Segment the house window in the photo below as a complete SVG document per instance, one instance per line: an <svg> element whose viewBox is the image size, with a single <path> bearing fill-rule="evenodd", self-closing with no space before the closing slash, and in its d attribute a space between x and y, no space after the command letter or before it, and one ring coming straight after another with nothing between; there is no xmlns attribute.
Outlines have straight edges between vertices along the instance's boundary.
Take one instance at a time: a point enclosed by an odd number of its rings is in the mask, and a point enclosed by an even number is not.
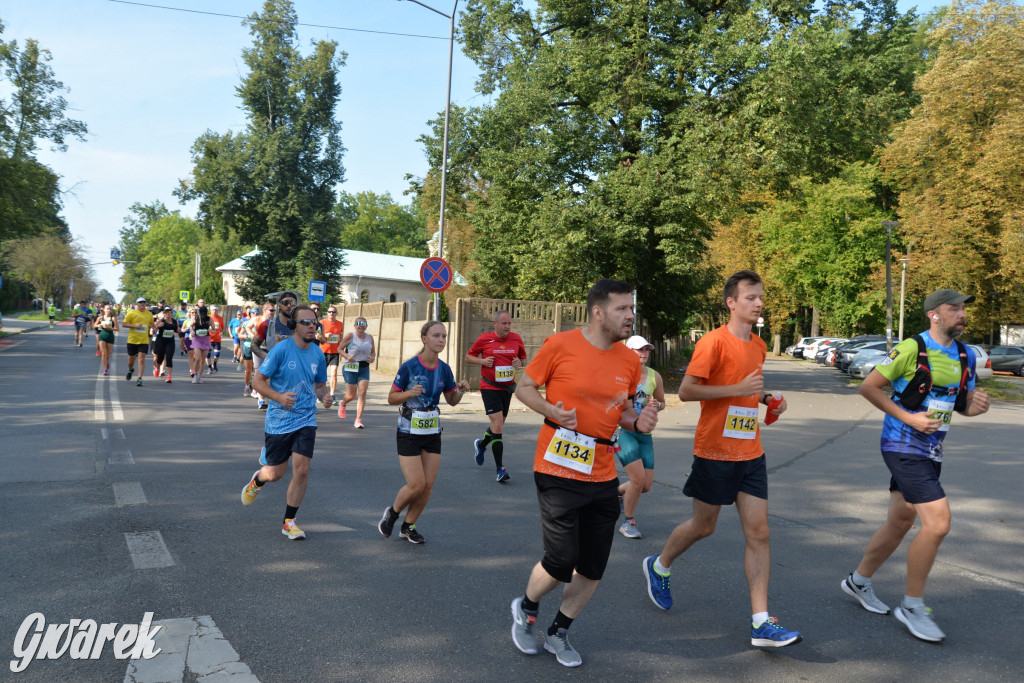
<svg viewBox="0 0 1024 683"><path fill-rule="evenodd" d="M360 302L363 303L368 303L369 294L368 290L362 290L360 294Z"/></svg>
<svg viewBox="0 0 1024 683"><path fill-rule="evenodd" d="M396 302L397 298L396 293L391 293L389 298L389 302L392 303Z"/></svg>

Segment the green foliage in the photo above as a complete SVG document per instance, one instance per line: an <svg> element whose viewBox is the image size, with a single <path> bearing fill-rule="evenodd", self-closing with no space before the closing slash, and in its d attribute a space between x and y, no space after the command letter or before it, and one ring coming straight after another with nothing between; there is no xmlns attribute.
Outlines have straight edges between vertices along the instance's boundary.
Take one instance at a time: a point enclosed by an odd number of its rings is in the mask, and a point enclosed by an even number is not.
<svg viewBox="0 0 1024 683"><path fill-rule="evenodd" d="M339 269L344 265L338 228L333 218L336 186L344 180L340 123L334 115L341 91L337 76L345 57L334 41L317 41L308 57L299 52L295 10L288 0L265 0L262 14L253 14L246 21L254 38L253 45L242 52L248 72L236 90L249 122L244 132L219 134L208 131L193 144L193 179L184 181L176 193L183 201L199 200L199 221L224 237L232 233L243 243L259 245L260 253L245 262L250 274L239 285L239 291L245 299L260 300L265 292L304 286L311 279L326 281L329 294L340 291Z"/></svg>
<svg viewBox="0 0 1024 683"><path fill-rule="evenodd" d="M427 256L426 241L426 220L419 210L417 201L408 207L397 204L388 193L359 192L355 196L342 192L333 214L340 225L340 238L342 246L347 249L403 256Z"/></svg>
<svg viewBox="0 0 1024 683"><path fill-rule="evenodd" d="M119 243L123 264L123 271L120 279L122 290L129 293L136 292L144 292L145 288L140 280L141 274L145 272L140 250L144 236L154 222L171 214L162 201L156 200L149 204L133 203L129 209L129 214L123 220L123 225L119 232Z"/></svg>
<svg viewBox="0 0 1024 683"><path fill-rule="evenodd" d="M95 285L91 278L91 271L86 253L79 244L68 240L59 231L51 231L35 237L15 240L9 243L5 260L9 263L12 274L30 285L36 296L44 300L54 300L58 306L67 301L71 279L76 280L75 294L81 297L92 293Z"/></svg>

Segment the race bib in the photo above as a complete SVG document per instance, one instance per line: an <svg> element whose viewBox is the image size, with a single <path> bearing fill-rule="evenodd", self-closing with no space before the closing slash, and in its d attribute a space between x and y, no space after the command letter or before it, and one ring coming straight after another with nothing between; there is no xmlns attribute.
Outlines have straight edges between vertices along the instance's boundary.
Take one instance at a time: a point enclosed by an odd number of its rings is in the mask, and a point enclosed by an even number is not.
<svg viewBox="0 0 1024 683"><path fill-rule="evenodd" d="M514 373L515 368L512 366L496 366L494 369L496 382L500 382L504 383L513 381Z"/></svg>
<svg viewBox="0 0 1024 683"><path fill-rule="evenodd" d="M327 338L327 344L335 344L339 343L340 337L338 334L329 334Z"/></svg>
<svg viewBox="0 0 1024 683"><path fill-rule="evenodd" d="M209 334L209 330L205 329L197 329L194 333L198 336L206 336Z"/></svg>
<svg viewBox="0 0 1024 683"><path fill-rule="evenodd" d="M556 430L545 451L544 460L588 475L592 472L595 456L596 442L595 438L561 427Z"/></svg>
<svg viewBox="0 0 1024 683"><path fill-rule="evenodd" d="M410 420L410 434L419 435L430 435L440 433L439 420L439 410L427 411L423 411L413 410Z"/></svg>
<svg viewBox="0 0 1024 683"><path fill-rule="evenodd" d="M758 407L750 408L735 406L730 406L727 415L723 432L723 436L727 438L731 438L752 440L756 438L758 422Z"/></svg>
<svg viewBox="0 0 1024 683"><path fill-rule="evenodd" d="M928 413L931 418L941 420L942 424L937 431L946 432L949 430L950 425L955 403L955 399L951 398L942 398L930 397L927 404Z"/></svg>
<svg viewBox="0 0 1024 683"><path fill-rule="evenodd" d="M351 362L348 362L343 365L343 371L354 372L359 372L359 364L356 360Z"/></svg>
<svg viewBox="0 0 1024 683"><path fill-rule="evenodd" d="M174 330L168 330L166 329L162 331L162 337L165 338L172 338L176 335L175 334Z"/></svg>

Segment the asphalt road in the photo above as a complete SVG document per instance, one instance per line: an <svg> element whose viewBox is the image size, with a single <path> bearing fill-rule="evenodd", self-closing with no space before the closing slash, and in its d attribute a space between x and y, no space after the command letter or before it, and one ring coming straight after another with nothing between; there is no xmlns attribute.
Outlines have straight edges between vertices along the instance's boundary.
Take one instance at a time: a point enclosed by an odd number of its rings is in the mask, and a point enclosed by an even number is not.
<svg viewBox="0 0 1024 683"><path fill-rule="evenodd" d="M21 674L0 666L0 681L276 681L638 680L1019 680L1024 658L1018 643L1024 605L1024 515L1020 483L1024 478L1019 405L999 404L979 419L953 418L942 475L955 520L932 573L926 597L948 639L940 645L918 642L891 616L869 615L838 589L886 512L888 476L877 450L881 416L830 369L776 359L766 364L766 386L785 392L791 410L762 434L768 455L773 557L770 612L806 638L795 646L765 653L749 647L749 609L742 569L743 538L734 511L724 510L715 535L697 544L673 566L674 609L662 613L647 599L641 563L691 511L681 488L689 467L698 406L671 401L656 430L656 487L641 499L637 517L643 540L616 537L607 573L594 599L570 630L585 663L579 670L564 669L547 653L528 658L511 644L509 602L522 593L530 569L543 553L530 462L540 418L517 407L505 432L509 485L495 484L492 464L474 465L471 445L487 424L477 395L444 412L443 462L431 503L417 525L428 541L422 547L379 536L375 523L402 483L394 447L394 410L383 402L391 376L373 375L365 431L322 410L309 488L298 518L309 539L291 543L280 534L285 484L269 484L249 509L239 504L239 492L256 468L264 422L229 360L205 385L188 384L183 358L172 386L145 375L143 388L125 381L124 334L119 335L113 375L103 379L92 347L72 347L73 327L22 333L0 351L0 596L0 648L13 660L16 631L28 615L39 612L55 625L79 618L129 625L152 611L155 619L202 625L177 673L135 672L108 647L97 661L62 658L32 662ZM876 592L892 606L903 593L905 544L875 576ZM201 678L200 651L211 644L232 647L239 661ZM540 625L548 625L558 606L554 593L541 602Z"/></svg>

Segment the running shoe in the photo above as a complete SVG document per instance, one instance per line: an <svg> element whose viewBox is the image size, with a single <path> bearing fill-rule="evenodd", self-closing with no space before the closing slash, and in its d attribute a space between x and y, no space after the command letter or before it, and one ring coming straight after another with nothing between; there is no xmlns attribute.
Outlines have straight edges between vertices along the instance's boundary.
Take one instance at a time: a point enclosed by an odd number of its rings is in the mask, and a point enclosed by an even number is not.
<svg viewBox="0 0 1024 683"><path fill-rule="evenodd" d="M356 419L354 422L354 427L358 429L362 429L364 428L364 424L363 423L360 419Z"/></svg>
<svg viewBox="0 0 1024 683"><path fill-rule="evenodd" d="M136 381L136 386L140 386L139 387L143 386L143 381L141 377L138 377Z"/></svg>
<svg viewBox="0 0 1024 683"><path fill-rule="evenodd" d="M244 506L250 506L263 487L256 486L255 479L260 470L257 470L252 476L249 483L246 485L241 494L241 501Z"/></svg>
<svg viewBox="0 0 1024 683"><path fill-rule="evenodd" d="M414 544L422 544L425 542L425 538L416 530L415 523L407 527L403 527L400 532L400 537L405 539Z"/></svg>
<svg viewBox="0 0 1024 683"><path fill-rule="evenodd" d="M258 402L257 406L259 410L267 410L267 402L261 399Z"/></svg>
<svg viewBox="0 0 1024 683"><path fill-rule="evenodd" d="M106 369L104 369L103 374L105 376L109 375L108 374L108 370Z"/></svg>
<svg viewBox="0 0 1024 683"><path fill-rule="evenodd" d="M781 647L798 643L802 640L802 635L796 631L790 631L780 626L776 617L769 617L759 626L755 627L751 624L751 645L759 647Z"/></svg>
<svg viewBox="0 0 1024 683"><path fill-rule="evenodd" d="M99 351L97 351L96 354L97 357L100 357L101 356L101 352Z"/></svg>
<svg viewBox="0 0 1024 683"><path fill-rule="evenodd" d="M474 458L477 465L480 466L483 464L485 455L485 447L481 446L481 439L476 439L474 442Z"/></svg>
<svg viewBox="0 0 1024 683"><path fill-rule="evenodd" d="M652 601L660 608L666 610L670 609L673 604L670 589L670 576L663 576L657 573L654 567L657 556L649 556L643 561L644 573L647 580L647 588L648 594Z"/></svg>
<svg viewBox="0 0 1024 683"><path fill-rule="evenodd" d="M300 540L305 538L305 534L295 523L294 519L284 522L282 529L282 534L286 536L290 540Z"/></svg>
<svg viewBox="0 0 1024 683"><path fill-rule="evenodd" d="M893 610L895 617L907 627L911 634L922 640L930 642L940 642L944 640L945 635L935 622L930 608L924 607L909 608L901 604Z"/></svg>
<svg viewBox="0 0 1024 683"><path fill-rule="evenodd" d="M132 378L134 371L134 369L129 369L127 373L126 374L126 381L130 381Z"/></svg>
<svg viewBox="0 0 1024 683"><path fill-rule="evenodd" d="M345 419L347 415L347 411L346 407L344 403L339 403L338 416L341 419Z"/></svg>
<svg viewBox="0 0 1024 683"><path fill-rule="evenodd" d="M863 586L857 586L851 574L841 582L840 586L842 591L858 600L867 611L878 614L889 614L890 608L879 599L875 594L870 582Z"/></svg>
<svg viewBox="0 0 1024 683"><path fill-rule="evenodd" d="M243 390L243 397L249 397L251 393L251 389L248 385Z"/></svg>
<svg viewBox="0 0 1024 683"><path fill-rule="evenodd" d="M513 623L511 632L513 641L516 647L525 654L532 655L538 654L537 639L534 630L536 615L527 615L521 606L523 598L521 596L514 599L511 604Z"/></svg>
<svg viewBox="0 0 1024 683"><path fill-rule="evenodd" d="M378 531L386 538L390 538L393 530L393 527L398 518L398 513L391 510L393 509L389 506L385 511L381 519L378 524Z"/></svg>
<svg viewBox="0 0 1024 683"><path fill-rule="evenodd" d="M165 383L172 383L172 380L170 376L167 376L165 380Z"/></svg>
<svg viewBox="0 0 1024 683"><path fill-rule="evenodd" d="M205 382L204 381L201 376L202 375L196 375L195 378L197 384L202 384Z"/></svg>
<svg viewBox="0 0 1024 683"><path fill-rule="evenodd" d="M559 628L554 635L546 634L544 641L544 649L554 654L561 665L568 667L576 667L582 665L582 659L579 653L572 646L569 642L567 629Z"/></svg>
<svg viewBox="0 0 1024 683"><path fill-rule="evenodd" d="M505 467L498 467L497 470L496 481L499 483L504 483L511 479Z"/></svg>
<svg viewBox="0 0 1024 683"><path fill-rule="evenodd" d="M642 535L636 525L635 519L631 520L625 520L619 528L618 531L625 537L633 539L641 539Z"/></svg>
<svg viewBox="0 0 1024 683"><path fill-rule="evenodd" d="M154 369L153 374L154 378L160 377L159 376L159 371L158 369Z"/></svg>
<svg viewBox="0 0 1024 683"><path fill-rule="evenodd" d="M198 383L197 379L199 379L193 375L191 378L191 382L192 384L196 384Z"/></svg>

